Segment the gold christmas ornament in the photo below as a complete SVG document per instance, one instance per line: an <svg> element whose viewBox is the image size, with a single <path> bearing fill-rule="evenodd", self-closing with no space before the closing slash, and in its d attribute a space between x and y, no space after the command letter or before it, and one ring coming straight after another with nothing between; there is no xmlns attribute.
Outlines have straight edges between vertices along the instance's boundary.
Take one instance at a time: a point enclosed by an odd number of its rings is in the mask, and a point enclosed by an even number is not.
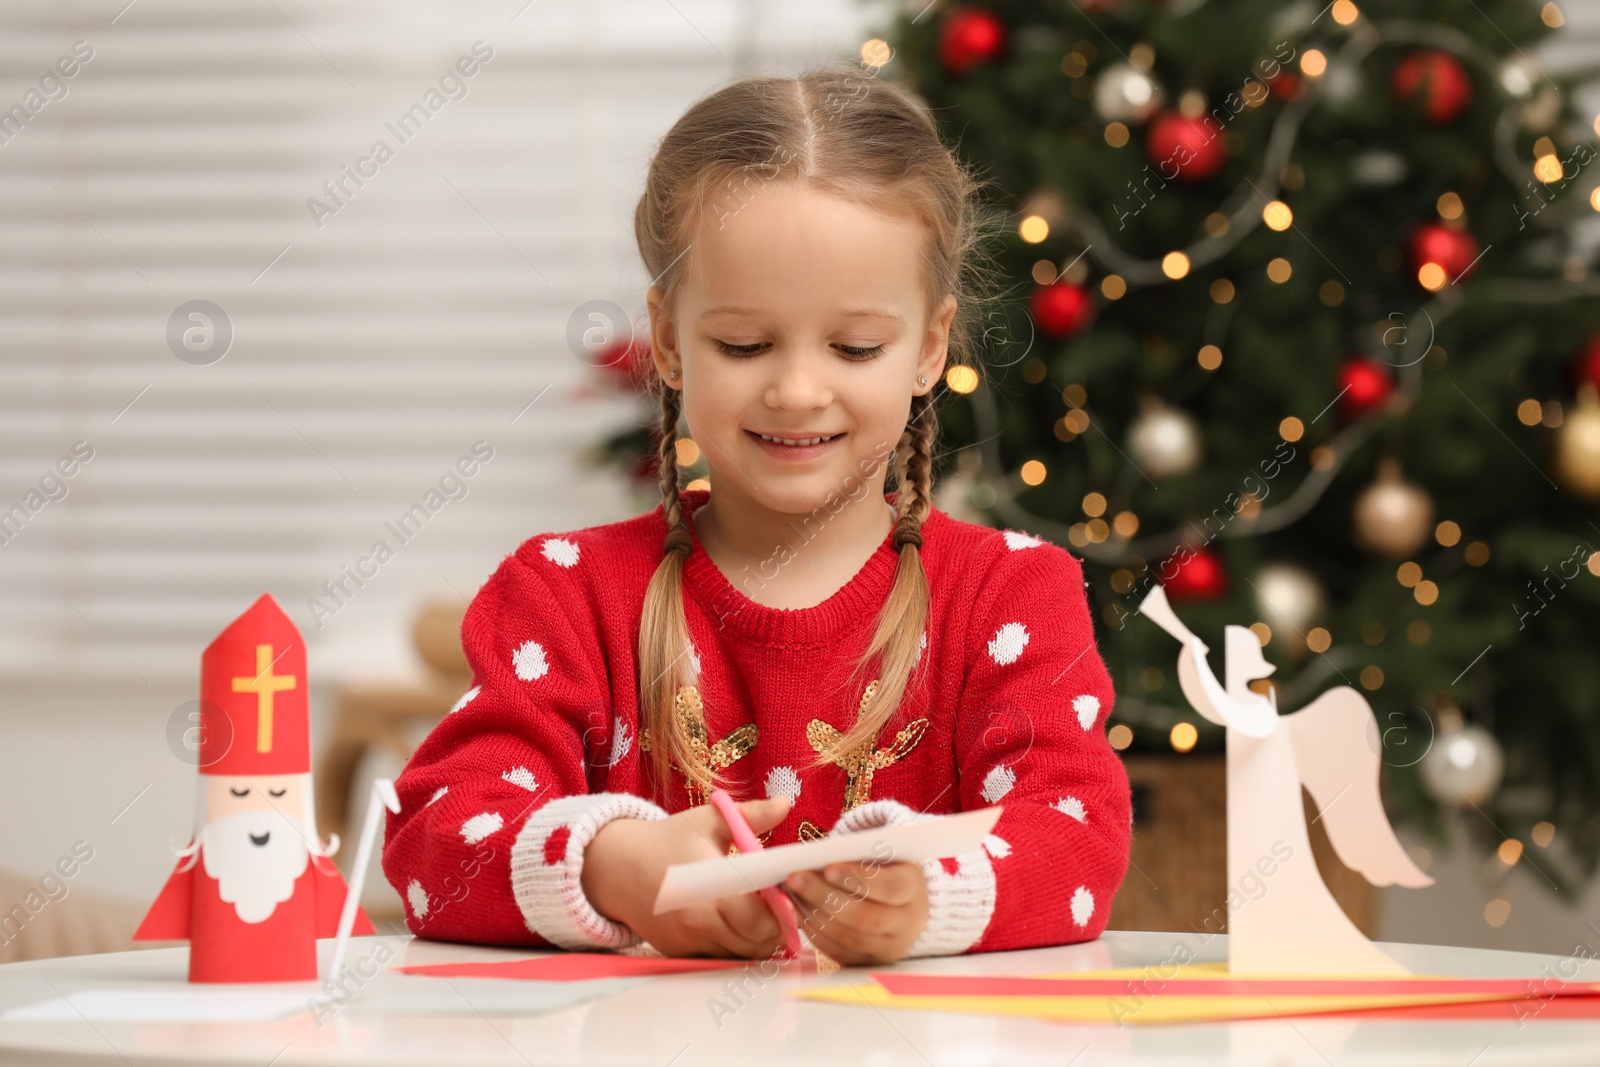
<svg viewBox="0 0 1600 1067"><path fill-rule="evenodd" d="M1184 474L1199 466L1202 453L1202 439L1199 425L1186 412L1166 405L1156 397L1147 395L1141 402L1142 410L1129 429L1127 444L1130 458L1149 478L1158 479Z"/></svg>
<svg viewBox="0 0 1600 1067"><path fill-rule="evenodd" d="M1379 461L1377 480L1357 497L1353 509L1353 530L1356 544L1364 550L1398 559L1411 556L1426 543L1432 532L1434 510L1431 498L1422 488L1402 480L1399 462L1391 456Z"/></svg>
<svg viewBox="0 0 1600 1067"><path fill-rule="evenodd" d="M1600 500L1600 401L1594 384L1587 382L1580 386L1575 406L1567 413L1553 437L1552 462L1556 479L1565 489L1587 500Z"/></svg>

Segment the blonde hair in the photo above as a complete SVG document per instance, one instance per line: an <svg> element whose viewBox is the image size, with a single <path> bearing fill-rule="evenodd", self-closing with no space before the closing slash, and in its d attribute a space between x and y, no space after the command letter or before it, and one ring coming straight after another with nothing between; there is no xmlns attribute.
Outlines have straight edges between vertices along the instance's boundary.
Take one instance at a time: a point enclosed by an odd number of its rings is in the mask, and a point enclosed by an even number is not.
<svg viewBox="0 0 1600 1067"><path fill-rule="evenodd" d="M719 198L739 205L741 192L772 181L804 182L829 193L888 212L912 211L927 231L922 282L932 308L953 294L958 304L948 337L947 362L982 370L974 324L991 297L991 275L979 253L990 224L976 197L983 184L941 141L932 113L920 99L858 67L831 64L793 76L756 76L734 82L696 103L668 130L650 164L646 184L635 213L635 237L644 265L663 292L663 306L669 307L682 282L691 234ZM818 757L813 767L875 740L911 686L929 611L930 592L920 556L921 526L930 509L937 418L932 391L912 396L908 421L891 461L898 488L893 542L900 556L895 578L867 649L847 682L854 693L874 658L882 654L877 686L849 731ZM649 388L658 394L660 487L667 526L663 557L646 590L639 639L641 715L651 739L651 768L664 788L673 765L707 792L724 784L718 772L695 761L690 741L675 719L680 687L694 683L682 589L683 566L693 544L679 501L677 449L682 394L652 374Z"/></svg>

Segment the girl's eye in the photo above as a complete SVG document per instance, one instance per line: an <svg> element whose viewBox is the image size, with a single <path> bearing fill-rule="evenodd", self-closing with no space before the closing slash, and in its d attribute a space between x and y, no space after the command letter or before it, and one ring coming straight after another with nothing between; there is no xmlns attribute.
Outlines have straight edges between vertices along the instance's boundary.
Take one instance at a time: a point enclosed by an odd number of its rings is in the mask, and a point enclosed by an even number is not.
<svg viewBox="0 0 1600 1067"><path fill-rule="evenodd" d="M865 361L875 358L884 351L885 346L881 344L870 347L861 347L840 344L837 347L852 360ZM763 344L734 345L715 339L715 343L723 354L735 357L746 357L753 356L763 348Z"/></svg>

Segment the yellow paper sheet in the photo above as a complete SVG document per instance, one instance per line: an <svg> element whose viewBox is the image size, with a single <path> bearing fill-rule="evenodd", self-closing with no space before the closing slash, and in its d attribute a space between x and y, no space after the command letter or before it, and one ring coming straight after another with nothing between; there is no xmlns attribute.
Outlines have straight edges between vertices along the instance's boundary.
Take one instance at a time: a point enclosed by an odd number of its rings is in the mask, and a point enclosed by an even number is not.
<svg viewBox="0 0 1600 1067"><path fill-rule="evenodd" d="M967 1012L1043 1018L1061 1021L1143 1025L1262 1018L1406 1006L1521 999L1519 994L1470 993L1319 995L1291 994L1189 995L1180 993L1185 979L1260 978L1229 974L1226 962L1165 968L1139 967L1029 975L1038 978L1073 979L1124 979L1147 984L1120 997L1099 993L1080 996L895 996L873 981L794 992L797 997L835 1003L921 1010ZM1418 981L1449 976L1415 975ZM1516 1018L1509 1005L1507 1018ZM1391 980L1393 976L1372 976Z"/></svg>

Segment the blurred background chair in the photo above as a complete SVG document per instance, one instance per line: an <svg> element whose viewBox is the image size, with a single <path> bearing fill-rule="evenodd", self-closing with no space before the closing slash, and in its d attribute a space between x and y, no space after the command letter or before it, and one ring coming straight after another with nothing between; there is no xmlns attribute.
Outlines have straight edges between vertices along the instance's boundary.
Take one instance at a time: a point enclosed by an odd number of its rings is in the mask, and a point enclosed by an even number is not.
<svg viewBox="0 0 1600 1067"><path fill-rule="evenodd" d="M339 834L341 845L335 860L348 878L364 815L372 773L362 773L376 759L404 764L424 735L449 712L470 684L471 672L460 642L460 629L468 601L440 595L423 603L411 630L417 654L428 670L425 676L415 681L352 682L337 687L330 735L315 769L316 812L321 835ZM375 925L382 926L385 919L403 922L403 908L381 877L381 868L368 871L368 885L377 891L363 893L364 905ZM381 854L381 837L373 851Z"/></svg>

